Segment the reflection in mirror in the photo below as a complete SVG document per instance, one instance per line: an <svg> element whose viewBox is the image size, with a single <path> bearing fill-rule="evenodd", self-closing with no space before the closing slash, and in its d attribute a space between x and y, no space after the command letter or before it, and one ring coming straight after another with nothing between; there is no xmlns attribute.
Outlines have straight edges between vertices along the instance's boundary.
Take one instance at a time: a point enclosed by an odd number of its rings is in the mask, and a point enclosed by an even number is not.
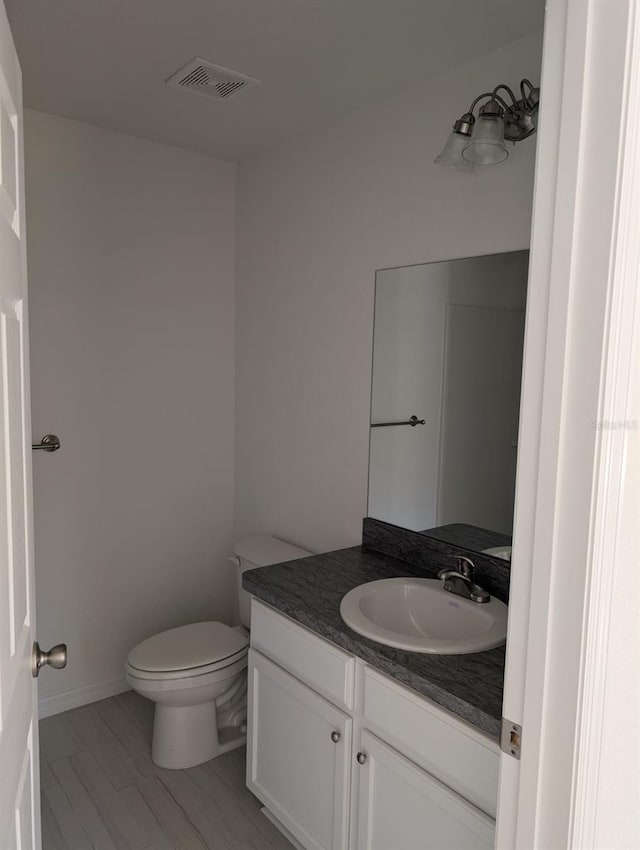
<svg viewBox="0 0 640 850"><path fill-rule="evenodd" d="M528 250L378 271L376 278L368 516L420 532L452 524L465 524L496 533L495 543L509 541L512 529L528 259Z"/></svg>

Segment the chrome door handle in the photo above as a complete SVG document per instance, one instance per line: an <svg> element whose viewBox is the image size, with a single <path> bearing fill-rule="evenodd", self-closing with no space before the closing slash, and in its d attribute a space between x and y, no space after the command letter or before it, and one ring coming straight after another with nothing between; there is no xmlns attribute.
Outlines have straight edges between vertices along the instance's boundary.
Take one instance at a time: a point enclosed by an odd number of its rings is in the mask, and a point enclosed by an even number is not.
<svg viewBox="0 0 640 850"><path fill-rule="evenodd" d="M46 452L54 452L60 449L61 445L59 437L53 434L48 434L44 436L39 444L32 444L32 450L42 450Z"/></svg>
<svg viewBox="0 0 640 850"><path fill-rule="evenodd" d="M367 760L367 755L363 752L358 752L356 758L357 762L361 765L365 764Z"/></svg>
<svg viewBox="0 0 640 850"><path fill-rule="evenodd" d="M332 731L331 734L331 738L332 742L337 744L340 741L341 737L340 732L336 731Z"/></svg>
<svg viewBox="0 0 640 850"><path fill-rule="evenodd" d="M41 668L46 665L59 669L66 667L67 661L67 646L64 644L58 644L48 651L43 651L40 647L37 641L33 644L32 655L32 673L33 677L38 677Z"/></svg>

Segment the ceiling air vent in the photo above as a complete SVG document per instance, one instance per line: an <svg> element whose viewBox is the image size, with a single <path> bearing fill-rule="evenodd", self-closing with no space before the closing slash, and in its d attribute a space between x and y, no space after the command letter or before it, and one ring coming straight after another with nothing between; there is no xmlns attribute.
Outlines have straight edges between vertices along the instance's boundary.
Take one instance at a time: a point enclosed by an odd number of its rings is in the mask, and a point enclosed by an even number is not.
<svg viewBox="0 0 640 850"><path fill-rule="evenodd" d="M166 81L167 85L194 93L204 95L219 101L227 101L241 92L260 83L258 79L250 77L200 58L196 57L169 77Z"/></svg>

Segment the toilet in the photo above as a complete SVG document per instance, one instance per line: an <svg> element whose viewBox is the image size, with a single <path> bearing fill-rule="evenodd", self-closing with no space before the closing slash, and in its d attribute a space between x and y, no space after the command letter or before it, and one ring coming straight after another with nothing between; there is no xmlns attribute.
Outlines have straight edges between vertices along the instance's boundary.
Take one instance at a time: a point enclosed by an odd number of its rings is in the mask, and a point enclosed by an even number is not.
<svg viewBox="0 0 640 850"><path fill-rule="evenodd" d="M177 769L195 766L243 744L246 739L248 629L250 625L250 595L242 589L242 574L247 570L306 557L311 553L272 536L255 534L237 541L231 559L237 568L240 618L242 625L233 627L217 621L207 621L180 626L149 637L134 647L129 654L125 666L125 679L132 689L156 703L152 744L152 760L160 767Z"/></svg>

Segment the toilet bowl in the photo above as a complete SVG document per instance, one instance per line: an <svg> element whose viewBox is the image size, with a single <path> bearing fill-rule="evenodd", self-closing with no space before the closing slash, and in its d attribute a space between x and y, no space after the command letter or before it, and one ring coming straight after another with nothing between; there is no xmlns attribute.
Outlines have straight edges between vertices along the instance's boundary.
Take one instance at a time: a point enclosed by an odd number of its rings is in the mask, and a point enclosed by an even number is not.
<svg viewBox="0 0 640 850"><path fill-rule="evenodd" d="M236 543L232 559L237 567L241 626L231 627L218 621L208 621L182 626L162 632L142 641L130 652L125 665L125 679L133 689L156 704L151 759L160 767L177 769L195 766L243 744L246 739L247 660L249 641L247 629L250 623L250 597L242 588L242 574L246 570L309 556L309 552L267 535L253 535Z"/></svg>
<svg viewBox="0 0 640 850"><path fill-rule="evenodd" d="M206 761L243 743L246 736L246 677L248 638L244 630L234 629L222 623L213 621L193 624L165 631L138 644L129 654L125 667L125 679L134 690L156 703L152 747L152 760L159 766L167 768L186 768ZM222 708L225 717L218 717Z"/></svg>

